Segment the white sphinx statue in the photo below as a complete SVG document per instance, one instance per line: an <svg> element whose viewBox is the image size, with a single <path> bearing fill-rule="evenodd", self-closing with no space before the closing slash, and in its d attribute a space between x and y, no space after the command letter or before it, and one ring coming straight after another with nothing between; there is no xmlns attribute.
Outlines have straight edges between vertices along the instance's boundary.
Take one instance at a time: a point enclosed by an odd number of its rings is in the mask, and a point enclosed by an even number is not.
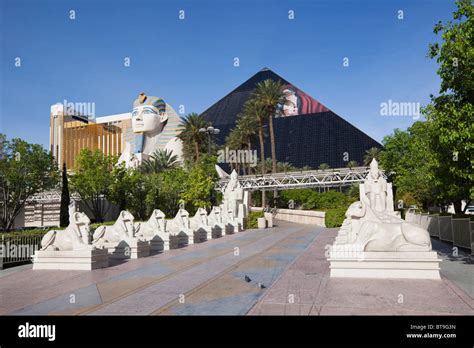
<svg viewBox="0 0 474 348"><path fill-rule="evenodd" d="M41 241L41 250L37 251L33 257L33 270L46 269L75 270L89 270L108 266L108 259L107 250L102 248L98 248L90 243L89 232L90 220L86 214L71 209L69 218L70 222L67 228L63 230L52 230L47 232L43 237Z"/></svg>
<svg viewBox="0 0 474 348"><path fill-rule="evenodd" d="M76 250L91 250L94 248L89 239L89 230L90 220L87 215L81 212L75 212L70 215L70 222L68 226L65 230L52 230L47 232L43 237L41 241L41 250L59 250L63 251Z"/></svg>
<svg viewBox="0 0 474 348"><path fill-rule="evenodd" d="M216 236L224 236L222 235L233 233L233 228L225 223L223 220L222 214L221 207L217 206L214 206L208 216L208 222L211 227L212 227L216 234Z"/></svg>
<svg viewBox="0 0 474 348"><path fill-rule="evenodd" d="M191 228L190 223L189 213L184 209L180 208L177 213L173 220L169 221L168 226L170 233L170 248L173 249L193 244L196 242L199 242L199 237L195 238L195 231Z"/></svg>
<svg viewBox="0 0 474 348"><path fill-rule="evenodd" d="M134 224L134 216L129 212L124 210L120 212L115 224L111 226L107 226L103 225L98 227L93 234L93 244L102 247L106 247L109 251L110 257L116 259L137 258L147 256L149 256L150 248L149 242L145 241L141 234L137 230Z"/></svg>
<svg viewBox="0 0 474 348"><path fill-rule="evenodd" d="M393 208L393 199L392 186L383 178L378 166L377 162L374 158L370 165L370 171L364 183L359 185L360 191L360 201L351 204L346 213L346 217L330 250L331 277L406 278L439 279L439 261L436 252L432 252L430 237L427 231L398 217Z"/></svg>
<svg viewBox="0 0 474 348"><path fill-rule="evenodd" d="M148 96L141 92L138 97L134 102L133 109L131 117L132 129L135 134L134 147L128 142L125 143L124 149L117 163L125 163L125 167L137 167L158 149L162 149L169 152L173 155L177 155L178 161L182 161L182 141L175 136L177 124L180 122L176 112L160 98L152 96ZM173 126L169 124L172 119Z"/></svg>
<svg viewBox="0 0 474 348"><path fill-rule="evenodd" d="M150 250L159 252L169 250L170 234L167 228L167 223L165 215L160 209L154 209L148 221L144 222L139 222L135 223L135 229L138 231L136 235L140 238L150 242Z"/></svg>
<svg viewBox="0 0 474 348"><path fill-rule="evenodd" d="M209 240L216 237L216 230L209 224L207 211L203 208L198 208L195 214L190 220L190 227L196 232L194 233L200 234L200 240Z"/></svg>

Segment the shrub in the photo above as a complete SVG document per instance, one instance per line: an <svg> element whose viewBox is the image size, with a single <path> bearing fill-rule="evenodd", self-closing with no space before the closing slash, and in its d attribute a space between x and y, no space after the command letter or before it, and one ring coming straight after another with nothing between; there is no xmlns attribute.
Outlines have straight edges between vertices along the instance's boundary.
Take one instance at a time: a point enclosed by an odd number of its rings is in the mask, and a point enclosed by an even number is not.
<svg viewBox="0 0 474 348"><path fill-rule="evenodd" d="M249 229L254 229L258 227L257 223L257 219L260 218L264 217L264 212L262 211L251 211L253 212L249 212L248 216L247 227Z"/></svg>
<svg viewBox="0 0 474 348"><path fill-rule="evenodd" d="M326 227L330 228L339 227L341 226L345 218L345 213L347 209L346 207L342 208L343 207L340 208L326 209L325 221Z"/></svg>
<svg viewBox="0 0 474 348"><path fill-rule="evenodd" d="M310 189L293 189L291 190L281 191L280 196L282 203L284 208L288 208L289 201L292 200L294 201L296 207L302 206L306 203L307 203L311 196L318 193Z"/></svg>
<svg viewBox="0 0 474 348"><path fill-rule="evenodd" d="M6 233L0 233L0 239L3 235L5 238L10 237L20 237L37 236L41 236L45 235L48 231L53 230L62 230L65 228L57 227L48 227L50 228L46 228L42 229L43 228L28 229L13 231Z"/></svg>

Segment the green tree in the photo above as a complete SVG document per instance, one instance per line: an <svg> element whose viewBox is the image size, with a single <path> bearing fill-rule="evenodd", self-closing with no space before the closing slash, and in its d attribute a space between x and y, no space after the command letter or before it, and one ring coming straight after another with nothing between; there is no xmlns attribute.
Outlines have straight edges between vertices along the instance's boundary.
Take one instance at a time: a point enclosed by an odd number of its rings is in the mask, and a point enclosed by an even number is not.
<svg viewBox="0 0 474 348"><path fill-rule="evenodd" d="M137 220L144 221L148 218L149 213L151 213L151 207L148 207L146 200L150 185L147 185L148 183L146 176L139 171L135 169L128 169L127 185L128 184L126 193L127 201L126 206L128 210L132 213Z"/></svg>
<svg viewBox="0 0 474 348"><path fill-rule="evenodd" d="M437 189L439 193L438 199L452 201L458 214L461 210L461 200L465 199L469 201L474 198L474 143L473 138L474 128L474 7L470 0L456 0L457 9L453 14L453 20L443 23L439 22L434 28L434 34L441 34L442 42L430 45L428 56L439 64L438 74L441 80L439 96L431 96L431 102L423 111L432 130L430 141L430 145L437 159L434 170L437 178Z"/></svg>
<svg viewBox="0 0 474 348"><path fill-rule="evenodd" d="M191 113L185 117L181 117L181 124L183 128L182 132L177 137L183 141L183 155L187 161L195 161L199 159L201 153L205 151L206 147L204 146L208 145L209 138L207 134L198 131L203 128L206 128L211 125L200 115L196 113Z"/></svg>
<svg viewBox="0 0 474 348"><path fill-rule="evenodd" d="M146 176L148 190L146 198L146 203L148 211L149 212L154 209L159 209L163 211L167 217L174 217L179 208L180 198L181 193L185 190L187 183L187 174L185 170L179 167L162 172L158 174L151 174Z"/></svg>
<svg viewBox="0 0 474 348"><path fill-rule="evenodd" d="M119 208L119 210L128 210L128 194L131 183L130 182L130 173L131 169L127 169L123 162L119 164L114 166L111 171L111 176L110 183L108 189L108 196L109 200Z"/></svg>
<svg viewBox="0 0 474 348"><path fill-rule="evenodd" d="M364 166L368 166L374 158L378 161L379 161L380 153L381 153L381 149L377 147L373 147L369 149L367 149L365 154L364 157Z"/></svg>
<svg viewBox="0 0 474 348"><path fill-rule="evenodd" d="M214 182L213 178L206 169L206 166L200 163L197 163L192 167L187 176L187 180L185 188L181 193L180 197L184 202L191 215L199 208L210 208L211 202L211 195L214 188Z"/></svg>
<svg viewBox="0 0 474 348"><path fill-rule="evenodd" d="M10 231L13 227L14 221L29 198L38 193L56 187L59 181L59 173L57 169L57 164L52 156L38 144L30 144L20 139L16 138L8 141L5 135L0 135L0 228L4 231Z"/></svg>
<svg viewBox="0 0 474 348"><path fill-rule="evenodd" d="M430 137L430 126L425 122L416 122L405 131L397 129L394 130L393 134L384 137L383 142L384 148L380 155L380 165L389 176L389 181L393 182L394 187L398 193L398 197L408 192L427 209L429 205L436 202L436 192L437 180L433 173L433 169L436 164L436 157L429 147Z"/></svg>
<svg viewBox="0 0 474 348"><path fill-rule="evenodd" d="M70 198L67 173L66 164L67 163L63 163L62 176L62 180L60 210L60 226L63 227L67 227L69 224L69 210Z"/></svg>
<svg viewBox="0 0 474 348"><path fill-rule="evenodd" d="M116 158L111 156L106 156L100 150L92 151L84 148L77 157L76 160L77 165L74 174L71 178L71 185L74 191L77 192L85 204L93 214L95 222L103 222L105 215L110 207L106 201L110 196L110 187L113 182L113 176L112 174Z"/></svg>
<svg viewBox="0 0 474 348"><path fill-rule="evenodd" d="M146 201L147 193L151 188L147 179L151 174L144 174L139 170L132 168L125 168L123 163L114 166L111 173L112 178L108 190L108 200L118 206L120 210L129 210L137 220L143 220L147 218L147 214L151 212L148 208Z"/></svg>

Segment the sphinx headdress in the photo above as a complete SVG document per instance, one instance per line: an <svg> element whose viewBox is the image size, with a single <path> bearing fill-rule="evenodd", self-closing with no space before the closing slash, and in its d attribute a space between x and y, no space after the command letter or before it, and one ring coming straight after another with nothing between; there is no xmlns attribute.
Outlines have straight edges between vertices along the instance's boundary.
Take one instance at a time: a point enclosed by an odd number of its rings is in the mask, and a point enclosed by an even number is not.
<svg viewBox="0 0 474 348"><path fill-rule="evenodd" d="M166 112L166 105L165 101L161 98L159 98L154 96L150 96L144 95L146 94L142 92L134 102L133 104L133 108L144 105L148 105L153 106L158 109L159 112Z"/></svg>

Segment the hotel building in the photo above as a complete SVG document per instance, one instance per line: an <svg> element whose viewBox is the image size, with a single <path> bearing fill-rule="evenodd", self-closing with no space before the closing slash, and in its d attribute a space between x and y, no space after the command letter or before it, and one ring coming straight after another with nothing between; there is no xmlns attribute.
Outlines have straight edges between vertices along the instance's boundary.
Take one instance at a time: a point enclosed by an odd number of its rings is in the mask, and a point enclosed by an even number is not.
<svg viewBox="0 0 474 348"><path fill-rule="evenodd" d="M69 171L76 167L76 160L78 155L82 149L99 150L106 155L119 156L122 152L127 141L134 149L135 135L132 130L131 119L131 112L121 114L92 118L70 111L62 104L51 105L50 124L50 150L61 168L64 162ZM176 136L181 132L180 118L171 106L167 104L166 109L168 116L166 129L160 136L160 140L156 150L162 149L171 138Z"/></svg>

